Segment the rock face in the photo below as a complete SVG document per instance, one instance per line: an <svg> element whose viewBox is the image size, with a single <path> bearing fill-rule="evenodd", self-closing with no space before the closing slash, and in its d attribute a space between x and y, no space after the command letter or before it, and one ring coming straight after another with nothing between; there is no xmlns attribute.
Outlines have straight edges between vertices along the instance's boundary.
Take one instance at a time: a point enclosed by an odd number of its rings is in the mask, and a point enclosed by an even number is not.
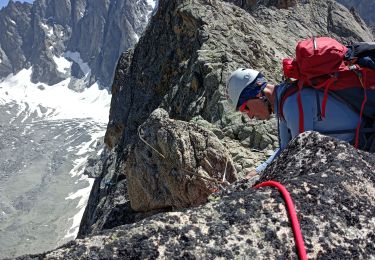
<svg viewBox="0 0 375 260"><path fill-rule="evenodd" d="M234 180L234 167L239 179L277 146L276 119L266 122L252 120L232 111L226 98L225 83L230 72L239 67L251 67L262 71L274 84L280 80L280 58L292 55L297 41L312 35L330 35L344 43L373 40L373 36L364 23L335 1L274 1L160 0L158 9L137 45L122 55L118 63L112 91L112 102L105 142L108 147L99 168L93 161L91 169L96 178L81 225L78 239L54 251L23 258L161 258L262 258L273 259L297 257L290 226L282 197L276 190L268 188L258 190L250 189L256 180L239 182L208 198L209 202L191 209L176 210L176 206L195 205L202 202L200 195L184 200L177 189L173 198L179 203L171 203L165 196L173 190L173 175L182 176L182 168L203 168L202 176L223 177L217 174L227 168L224 164L229 152L233 159L228 177ZM275 162L260 177L260 181L275 180L284 184L293 197L302 229L309 258L366 258L375 254L374 242L374 156L354 149L345 143L313 133L305 133L294 140ZM212 187L204 183L203 191ZM187 187L183 178L181 187ZM210 172L210 165L217 169Z"/></svg>
<svg viewBox="0 0 375 260"><path fill-rule="evenodd" d="M73 30L71 40L69 44L69 49L80 53L83 60L89 63L92 69L93 77L91 81L97 80L105 86L110 86L113 81L114 71L118 58L122 52L134 46L145 27L152 9L146 0L141 1L129 0L122 1L106 0L100 0L98 1L87 1L85 13L77 25Z"/></svg>
<svg viewBox="0 0 375 260"><path fill-rule="evenodd" d="M227 101L224 96L226 79L229 73L239 66L252 67L264 72L270 81L275 82L280 81L280 58L291 55L298 40L313 35L331 35L343 42L356 41L367 41L372 39L371 32L353 19L345 20L341 17L353 16L345 8L333 1L317 1L313 4L301 4L290 10L270 8L259 6L257 10L249 13L230 4L219 1L205 2L206 1L178 2L161 1L158 11L152 19L150 25L134 50L123 55L118 64L116 77L113 86L113 96L106 140L109 146L114 148L121 140L125 144L129 143L141 123L145 121L152 111L158 107L166 108L172 118L187 120L199 115L209 122L217 124L222 128L232 124L235 120L228 111ZM319 14L315 13L313 8L319 9ZM217 21L212 18L223 16ZM231 129L234 134L238 131Z"/></svg>
<svg viewBox="0 0 375 260"><path fill-rule="evenodd" d="M196 125L181 121L170 120L166 111L159 109L153 112L148 120L140 126L139 133L140 139L130 151L124 170L126 176L128 193L132 209L139 211L148 211L167 208L184 208L199 205L207 201L207 197L220 187L221 182L231 183L236 180L235 170L231 157L219 140L212 132Z"/></svg>
<svg viewBox="0 0 375 260"><path fill-rule="evenodd" d="M339 2L344 5L348 8L354 8L362 17L367 23L369 25L373 27L374 29L375 25L375 18L373 12L374 9L375 11L375 2L371 0L360 0L362 1L354 0L336 0Z"/></svg>
<svg viewBox="0 0 375 260"><path fill-rule="evenodd" d="M297 259L293 235L284 202L279 192L273 188L261 188L255 191L248 182L241 182L236 185L211 197L210 202L203 206L156 215L134 224L121 226L82 239L78 239L54 251L23 258L30 259L38 257L53 258L96 258L100 259L115 258L145 258L149 259L182 258L204 258L210 259L219 257L229 259L238 258ZM375 159L374 155L359 151L346 143L311 132L306 132L291 142L281 155L266 171L259 181L274 180L283 184L289 191L293 199L303 235L308 258L337 259L355 258L370 259L375 255L375 218L374 202L375 198Z"/></svg>
<svg viewBox="0 0 375 260"><path fill-rule="evenodd" d="M278 144L275 119L268 122L252 120L232 111L225 96L225 87L227 78L231 71L239 67L250 67L262 71L270 81L275 83L281 80L281 58L291 56L298 40L315 35L329 35L345 43L372 40L372 34L362 21L358 21L346 8L334 1L295 2L291 1L226 1L182 0L176 1L164 0L159 2L159 7L136 47L123 54L118 63L112 91L111 111L105 139L107 146L112 149L111 165L106 161L95 182L79 233L80 237L103 229L129 223L142 217L131 209L128 194L124 169L127 160L134 157L134 150L128 150L133 145L139 142L138 127L146 121L155 109L162 108L168 112L170 118L197 123L214 132L231 154L238 176L242 177L248 171L265 159Z"/></svg>
<svg viewBox="0 0 375 260"><path fill-rule="evenodd" d="M152 10L152 6L145 0L140 1L130 0L119 1L111 0L88 1L84 0L35 0L32 4L9 1L8 5L0 11L0 77L4 77L11 73L16 73L22 69L33 66L32 82L42 82L50 84L54 84L70 76L74 77L72 84L89 86L97 81L103 87L110 88L113 78L115 65L121 53L134 45L144 29ZM58 63L64 57L74 64L71 68L62 68ZM91 73L81 64L86 63ZM85 80L80 80L85 76Z"/></svg>
<svg viewBox="0 0 375 260"><path fill-rule="evenodd" d="M0 77L5 76L14 71L18 71L29 65L27 59L31 52L31 48L32 44L30 32L31 26L31 5L27 4L22 4L19 2L10 1L7 7L0 11Z"/></svg>

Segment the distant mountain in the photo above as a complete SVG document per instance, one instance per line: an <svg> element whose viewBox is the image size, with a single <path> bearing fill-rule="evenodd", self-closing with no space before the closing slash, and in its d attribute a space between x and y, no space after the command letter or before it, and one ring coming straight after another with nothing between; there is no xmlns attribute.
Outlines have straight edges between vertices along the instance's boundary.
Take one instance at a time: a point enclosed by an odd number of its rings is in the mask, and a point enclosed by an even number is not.
<svg viewBox="0 0 375 260"><path fill-rule="evenodd" d="M374 28L375 26L375 17L374 13L375 9L375 1L373 0L336 0L339 2L344 5L348 8L355 8L362 17L366 22L368 25Z"/></svg>
<svg viewBox="0 0 375 260"><path fill-rule="evenodd" d="M117 60L121 53L136 43L147 23L148 18L152 11L156 1L138 0L98 0L94 1L84 0L36 0L33 4L16 2L11 0L7 6L0 11L0 78L32 66L32 81L50 84L55 84L70 76L74 78L70 83L71 88L82 87L82 83L87 87L97 81L101 87L107 87L111 85ZM79 65L83 63L87 63L87 68Z"/></svg>
<svg viewBox="0 0 375 260"><path fill-rule="evenodd" d="M11 257L26 253L46 251L75 238L94 181L83 174L90 156L101 153L104 133L108 122L111 99L110 88L117 61L121 53L134 46L144 30L157 2L153 0L36 0L31 4L11 0L8 5L0 10L0 259Z"/></svg>

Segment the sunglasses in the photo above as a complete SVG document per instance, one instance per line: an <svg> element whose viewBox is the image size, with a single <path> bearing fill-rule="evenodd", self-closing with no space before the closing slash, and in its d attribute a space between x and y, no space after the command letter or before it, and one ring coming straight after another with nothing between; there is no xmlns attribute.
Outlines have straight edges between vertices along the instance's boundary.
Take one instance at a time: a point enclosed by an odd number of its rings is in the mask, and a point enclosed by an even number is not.
<svg viewBox="0 0 375 260"><path fill-rule="evenodd" d="M250 109L247 104L249 100L254 99L259 99L265 103L267 103L267 97L266 99L265 95L260 96L262 97L257 97L249 99L241 105L238 109L238 111L245 113L247 113L247 115L250 111Z"/></svg>
<svg viewBox="0 0 375 260"><path fill-rule="evenodd" d="M250 111L247 105L247 101L243 103L238 109L238 111L242 112L243 113L249 113Z"/></svg>

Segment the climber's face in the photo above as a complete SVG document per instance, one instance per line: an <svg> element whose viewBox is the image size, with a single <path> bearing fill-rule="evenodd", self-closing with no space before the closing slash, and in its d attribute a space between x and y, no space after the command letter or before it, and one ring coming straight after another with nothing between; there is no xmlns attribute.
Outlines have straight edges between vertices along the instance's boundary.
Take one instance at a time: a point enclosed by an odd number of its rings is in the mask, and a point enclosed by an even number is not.
<svg viewBox="0 0 375 260"><path fill-rule="evenodd" d="M239 111L240 111L247 114L250 118L256 118L262 120L266 120L270 119L270 111L267 102L265 102L264 97L257 96L256 98L252 99L250 99L243 104L239 109Z"/></svg>

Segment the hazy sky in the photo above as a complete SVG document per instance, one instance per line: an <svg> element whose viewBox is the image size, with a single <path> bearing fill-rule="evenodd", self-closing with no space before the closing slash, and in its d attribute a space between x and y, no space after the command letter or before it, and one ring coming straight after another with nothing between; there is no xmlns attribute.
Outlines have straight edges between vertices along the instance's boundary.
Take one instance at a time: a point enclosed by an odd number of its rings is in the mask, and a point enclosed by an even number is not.
<svg viewBox="0 0 375 260"><path fill-rule="evenodd" d="M9 1L10 0L0 0L0 8L1 8L7 5ZM16 1L25 2L29 2L31 3L35 0L18 0Z"/></svg>

